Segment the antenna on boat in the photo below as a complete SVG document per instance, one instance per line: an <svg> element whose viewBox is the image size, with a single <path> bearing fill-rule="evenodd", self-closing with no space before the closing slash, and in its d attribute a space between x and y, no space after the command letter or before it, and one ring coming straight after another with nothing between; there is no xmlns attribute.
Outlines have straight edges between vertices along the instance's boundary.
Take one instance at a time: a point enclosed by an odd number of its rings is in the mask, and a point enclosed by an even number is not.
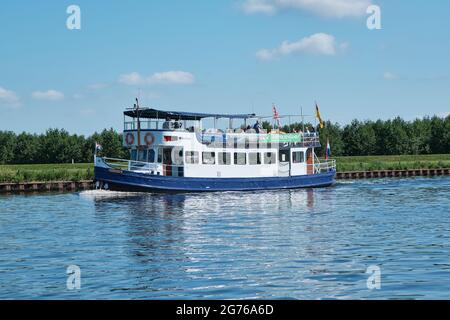
<svg viewBox="0 0 450 320"><path fill-rule="evenodd" d="M138 138L137 136L138 143L138 147L139 149L141 145L140 136L140 125L139 110L140 112L139 106L139 102L138 98L134 99L136 100L135 108L137 119L137 132Z"/></svg>
<svg viewBox="0 0 450 320"><path fill-rule="evenodd" d="M305 131L304 122L304 118L303 109L304 108L300 107L301 111L302 128L302 132L304 133Z"/></svg>

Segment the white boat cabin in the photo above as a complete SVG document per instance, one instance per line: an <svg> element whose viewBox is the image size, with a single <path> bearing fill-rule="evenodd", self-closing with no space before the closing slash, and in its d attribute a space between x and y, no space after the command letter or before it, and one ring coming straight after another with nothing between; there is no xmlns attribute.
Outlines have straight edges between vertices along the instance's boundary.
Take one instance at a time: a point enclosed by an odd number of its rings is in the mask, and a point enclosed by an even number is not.
<svg viewBox="0 0 450 320"><path fill-rule="evenodd" d="M124 122L123 145L130 150L130 159L127 163L127 170L154 175L181 177L218 178L246 178L279 177L309 175L319 173L323 170L328 170L329 162L321 164L315 154L314 149L320 146L318 133L292 132L294 133L268 132L254 124L259 118L253 114L229 115L163 111L148 108L144 109L132 109L124 112ZM203 129L203 121L208 118L214 122L214 127L218 119L228 119L228 126L223 129ZM124 160L104 158L110 166L116 165ZM243 122L243 127L233 128L233 122L238 121Z"/></svg>

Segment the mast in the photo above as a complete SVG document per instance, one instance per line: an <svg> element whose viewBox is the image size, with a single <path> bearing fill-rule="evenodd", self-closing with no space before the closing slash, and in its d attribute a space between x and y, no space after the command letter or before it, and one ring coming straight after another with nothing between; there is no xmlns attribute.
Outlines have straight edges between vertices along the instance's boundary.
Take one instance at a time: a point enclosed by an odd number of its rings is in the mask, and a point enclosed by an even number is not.
<svg viewBox="0 0 450 320"><path fill-rule="evenodd" d="M136 98L136 102L135 107L137 119L137 135L138 135L137 139L138 149L140 149L141 145L140 137L141 139L140 130L140 126L139 109L139 102L138 98Z"/></svg>

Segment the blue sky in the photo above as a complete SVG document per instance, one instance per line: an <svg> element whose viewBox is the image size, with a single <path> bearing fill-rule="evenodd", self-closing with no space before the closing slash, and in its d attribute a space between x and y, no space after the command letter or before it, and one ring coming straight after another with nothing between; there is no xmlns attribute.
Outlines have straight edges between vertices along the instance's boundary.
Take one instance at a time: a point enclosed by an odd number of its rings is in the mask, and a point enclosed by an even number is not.
<svg viewBox="0 0 450 320"><path fill-rule="evenodd" d="M448 33L450 29L450 1L438 0L427 2L412 1L358 0L316 1L312 3L303 0L161 1L18 1L0 4L0 130L42 132L49 127L64 128L73 133L89 134L107 127L122 129L122 109L132 105L135 96L140 95L142 105L175 110L207 112L253 112L270 116L272 102L278 104L280 114L299 114L301 105L306 112L312 113L315 99L319 102L324 119L345 124L352 119L387 119L399 115L407 119L436 114L443 116L450 112L450 43ZM381 7L382 30L369 30L366 26L367 15L363 9L373 3ZM72 3L81 8L81 30L70 30L66 28L67 8Z"/></svg>

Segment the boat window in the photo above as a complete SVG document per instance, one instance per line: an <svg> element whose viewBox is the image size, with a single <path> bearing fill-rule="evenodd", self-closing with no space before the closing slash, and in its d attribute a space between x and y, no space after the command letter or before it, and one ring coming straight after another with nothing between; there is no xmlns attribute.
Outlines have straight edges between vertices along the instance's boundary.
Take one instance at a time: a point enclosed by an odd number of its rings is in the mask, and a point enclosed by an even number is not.
<svg viewBox="0 0 450 320"><path fill-rule="evenodd" d="M234 164L237 165L246 165L246 153L242 153L236 152L238 153L234 153Z"/></svg>
<svg viewBox="0 0 450 320"><path fill-rule="evenodd" d="M153 149L149 149L151 150L148 150L148 162L152 162L152 164L155 160L155 151Z"/></svg>
<svg viewBox="0 0 450 320"><path fill-rule="evenodd" d="M304 152L300 151L297 151L292 153L293 159L292 158L293 163L303 163L304 161Z"/></svg>
<svg viewBox="0 0 450 320"><path fill-rule="evenodd" d="M251 152L247 155L249 155L249 164L252 165L257 165L261 164L261 155L258 151L258 153L254 152Z"/></svg>
<svg viewBox="0 0 450 320"><path fill-rule="evenodd" d="M273 152L268 152L264 153L264 163L267 164L272 164L276 163L276 154Z"/></svg>
<svg viewBox="0 0 450 320"><path fill-rule="evenodd" d="M157 161L158 163L162 163L163 155L163 148L158 148L158 154Z"/></svg>
<svg viewBox="0 0 450 320"><path fill-rule="evenodd" d="M139 150L138 153L138 157L137 161L143 162L147 162L147 150Z"/></svg>
<svg viewBox="0 0 450 320"><path fill-rule="evenodd" d="M279 162L289 162L289 150L287 149L283 149L285 150L280 150L279 153Z"/></svg>
<svg viewBox="0 0 450 320"><path fill-rule="evenodd" d="M185 162L188 164L198 164L199 162L199 153L195 151L186 151L185 156Z"/></svg>
<svg viewBox="0 0 450 320"><path fill-rule="evenodd" d="M218 155L218 161L219 165L230 165L231 163L231 154L228 152L219 152Z"/></svg>
<svg viewBox="0 0 450 320"><path fill-rule="evenodd" d="M245 138L244 142L245 140L244 144L245 142L245 147L247 150L250 146L250 143L248 138Z"/></svg>
<svg viewBox="0 0 450 320"><path fill-rule="evenodd" d="M202 156L203 158L203 164L206 164L210 165L215 164L215 152L203 152Z"/></svg>
<svg viewBox="0 0 450 320"><path fill-rule="evenodd" d="M136 161L137 157L137 151L136 149L132 149L131 151L131 155L130 159L133 161Z"/></svg>

